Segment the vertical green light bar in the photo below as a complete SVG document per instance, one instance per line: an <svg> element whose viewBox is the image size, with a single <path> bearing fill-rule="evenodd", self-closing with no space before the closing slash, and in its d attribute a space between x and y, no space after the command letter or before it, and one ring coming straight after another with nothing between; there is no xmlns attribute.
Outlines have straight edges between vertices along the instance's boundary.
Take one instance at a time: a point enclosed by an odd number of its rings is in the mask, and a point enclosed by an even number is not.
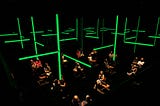
<svg viewBox="0 0 160 106"><path fill-rule="evenodd" d="M61 69L61 55L60 51L61 53L60 48L60 39L59 26L59 18L57 13L56 16L56 26L57 36L57 40L58 54L58 64L59 76L59 80L63 79L62 78Z"/></svg>
<svg viewBox="0 0 160 106"><path fill-rule="evenodd" d="M159 22L160 17L158 17L158 20L156 28L155 36L156 36L159 35L158 34ZM154 47L156 43L156 41L157 37L156 39L156 37L154 39Z"/></svg>
<svg viewBox="0 0 160 106"><path fill-rule="evenodd" d="M136 43L138 38L138 36L139 30L138 32L139 29L140 17L139 15L138 19L138 23L136 31L136 35L135 42ZM136 47L137 45L135 43L134 47L134 54L136 50Z"/></svg>
<svg viewBox="0 0 160 106"><path fill-rule="evenodd" d="M81 26L80 24L81 28L80 38L81 42L80 40L81 44L81 48L83 51L83 35L84 37L83 32L83 17L81 17L81 24L80 22Z"/></svg>
<svg viewBox="0 0 160 106"><path fill-rule="evenodd" d="M118 14L116 17L116 28L115 32L114 45L114 52L113 61L115 61L116 57L116 46L117 38L118 26Z"/></svg>
<svg viewBox="0 0 160 106"><path fill-rule="evenodd" d="M37 55L38 54L37 50L36 39L35 33L34 24L33 16L31 16L32 29L33 34L32 32L34 40L34 42L35 54ZM38 56L35 58L38 59Z"/></svg>
<svg viewBox="0 0 160 106"><path fill-rule="evenodd" d="M126 31L127 25L127 16L125 20L124 31L124 41L123 39L124 43L126 39L126 33L127 29Z"/></svg>
<svg viewBox="0 0 160 106"><path fill-rule="evenodd" d="M104 38L103 40L104 35L103 37L104 33L104 17L102 20L102 27L103 29L102 34L102 38L101 45L105 44L104 43Z"/></svg>
<svg viewBox="0 0 160 106"><path fill-rule="evenodd" d="M76 18L76 37L78 41L78 18Z"/></svg>
<svg viewBox="0 0 160 106"><path fill-rule="evenodd" d="M98 38L99 36L99 19L98 17L97 21L96 34Z"/></svg>
<svg viewBox="0 0 160 106"><path fill-rule="evenodd" d="M21 30L20 21L18 17L17 19L18 25L18 29L21 42L21 44L22 50L24 48L23 41L23 39Z"/></svg>

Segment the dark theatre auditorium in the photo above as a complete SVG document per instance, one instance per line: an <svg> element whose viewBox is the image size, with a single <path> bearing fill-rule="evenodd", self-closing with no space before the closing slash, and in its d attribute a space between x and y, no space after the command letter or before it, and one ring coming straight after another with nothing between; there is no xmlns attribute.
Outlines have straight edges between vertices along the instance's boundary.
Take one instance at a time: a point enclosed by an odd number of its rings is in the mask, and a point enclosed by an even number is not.
<svg viewBox="0 0 160 106"><path fill-rule="evenodd" d="M117 0L103 2L99 1L83 1L79 0L75 1L59 0L43 0L39 1L25 0L2 0L0 3L0 57L0 101L6 105L13 104L28 105L33 104L37 105L58 106L112 106L120 105L125 106L155 106L158 96L158 79L159 81L158 73L160 62L160 51L160 16L156 2L151 2L143 0L135 1L115 1Z"/></svg>

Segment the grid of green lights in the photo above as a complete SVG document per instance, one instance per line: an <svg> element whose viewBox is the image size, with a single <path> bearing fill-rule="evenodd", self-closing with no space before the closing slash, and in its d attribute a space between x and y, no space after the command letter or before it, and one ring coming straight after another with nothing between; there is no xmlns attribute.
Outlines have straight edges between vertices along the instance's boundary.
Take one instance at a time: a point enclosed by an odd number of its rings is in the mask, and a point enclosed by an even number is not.
<svg viewBox="0 0 160 106"><path fill-rule="evenodd" d="M96 48L94 48L94 50L98 50L107 48L112 47L114 47L114 54L117 54L116 53L116 44L118 35L124 35L124 43L131 44L135 45L134 46L134 53L136 49L137 44L138 45L147 46L155 46L156 40L158 38L160 38L159 33L158 35L158 30L160 17L158 17L157 25L156 30L155 36L147 36L150 38L154 38L154 43L152 44L138 43L137 41L138 33L141 32L146 32L143 30L139 30L140 19L140 15L138 18L138 21L136 30L131 30L134 32L136 32L136 36L128 37L126 37L126 34L130 32L128 31L127 26L127 17L126 17L124 25L124 32L122 33L118 33L118 14L116 17L116 25L115 29L105 29L105 27L101 28L99 28L99 17L97 20L96 33L94 32L92 27L82 29L84 30L88 33L85 34L96 34L96 38L95 36L84 36L90 38L94 38L99 39L99 34L98 30L101 29L99 30L103 32L106 31L111 30L116 31L111 33L115 35L114 38L114 42L115 43L104 46L104 45L100 47ZM34 44L35 55L23 57L19 58L19 60L24 60L32 58L34 58L38 59L38 57L43 56L51 55L56 54L58 55L58 61L59 79L63 78L62 77L61 70L61 57L60 42L71 40L78 40L78 23L79 21L77 17L76 20L76 37L65 39L60 39L60 34L69 34L69 32L73 32L75 30L71 28L65 31L60 33L59 28L59 17L57 13L56 15L56 34L44 34L40 36L57 36L57 44L58 50L56 51L40 54L38 54L37 45L44 46L44 44L37 42L36 37L36 33L44 33L44 31L35 31L34 24L34 20L33 16L31 16L32 30L31 34L32 33L33 34ZM24 39L24 37L22 34L20 23L20 19L18 18L17 17L18 29L18 33L6 34L0 34L0 36L14 36L19 35L19 38L21 39L15 40L5 41L5 43L11 43L20 42L22 48L24 48L24 46L23 42L25 41L29 41L31 39ZM87 64L72 57L66 54L64 54L65 57L77 62L78 62L90 68L91 68L91 65ZM135 39L135 41L133 42L127 41L130 39ZM115 55L114 56L113 60L115 61ZM102 22L104 23L104 19ZM82 43L84 42L80 42ZM82 45L84 44L80 44Z"/></svg>

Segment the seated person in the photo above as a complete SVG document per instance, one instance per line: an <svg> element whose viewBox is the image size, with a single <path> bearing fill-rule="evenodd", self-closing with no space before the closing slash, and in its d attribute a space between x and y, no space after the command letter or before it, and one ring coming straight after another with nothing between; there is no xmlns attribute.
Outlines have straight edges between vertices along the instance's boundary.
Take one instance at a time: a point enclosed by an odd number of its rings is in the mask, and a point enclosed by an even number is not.
<svg viewBox="0 0 160 106"><path fill-rule="evenodd" d="M134 74L135 75L137 73L138 69L137 65L132 65L131 68L130 72L127 72L127 75L130 76Z"/></svg>

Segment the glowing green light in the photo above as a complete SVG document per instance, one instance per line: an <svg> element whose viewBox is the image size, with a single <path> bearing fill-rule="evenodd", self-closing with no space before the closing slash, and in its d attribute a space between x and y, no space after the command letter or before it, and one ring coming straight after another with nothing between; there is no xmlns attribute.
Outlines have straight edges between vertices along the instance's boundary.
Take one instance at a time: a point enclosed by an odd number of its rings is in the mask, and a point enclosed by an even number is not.
<svg viewBox="0 0 160 106"><path fill-rule="evenodd" d="M160 36L147 36L150 38L160 38Z"/></svg>
<svg viewBox="0 0 160 106"><path fill-rule="evenodd" d="M88 33L90 32L86 33L86 35L95 34L97 33L95 32Z"/></svg>
<svg viewBox="0 0 160 106"><path fill-rule="evenodd" d="M35 58L38 59L37 53L38 54L36 42L36 39L34 26L34 20L32 15L31 17L32 29L33 39L34 37L34 43L35 53L37 57Z"/></svg>
<svg viewBox="0 0 160 106"><path fill-rule="evenodd" d="M71 33L63 32L61 32L61 34L67 34L67 35Z"/></svg>
<svg viewBox="0 0 160 106"><path fill-rule="evenodd" d="M99 37L95 36L85 36L86 38L90 38L99 39Z"/></svg>
<svg viewBox="0 0 160 106"><path fill-rule="evenodd" d="M126 40L133 39L137 37L135 36L131 37L129 37L124 40Z"/></svg>
<svg viewBox="0 0 160 106"><path fill-rule="evenodd" d="M0 34L0 36L15 36L19 34L17 33L14 33L10 34Z"/></svg>
<svg viewBox="0 0 160 106"><path fill-rule="evenodd" d="M134 32L147 32L144 30L131 30Z"/></svg>
<svg viewBox="0 0 160 106"><path fill-rule="evenodd" d="M138 32L139 28L140 20L140 15L138 18L138 23L136 31L136 35L135 42L137 42L138 38L138 34L139 30ZM136 45L134 45L134 54L136 50Z"/></svg>
<svg viewBox="0 0 160 106"><path fill-rule="evenodd" d="M33 32L29 32L32 33L44 33L44 31L35 31ZM33 17L32 16L32 18L33 18Z"/></svg>
<svg viewBox="0 0 160 106"><path fill-rule="evenodd" d="M128 41L124 42L124 43L136 45L147 46L155 46L152 44L147 44L135 42L129 42Z"/></svg>
<svg viewBox="0 0 160 106"><path fill-rule="evenodd" d="M64 55L65 57L70 59L81 64L83 64L83 65L88 67L91 68L91 65L85 63L81 61L71 57L65 54Z"/></svg>
<svg viewBox="0 0 160 106"><path fill-rule="evenodd" d="M5 41L5 43L12 43L24 41L29 41L31 39L25 39L21 40L13 40Z"/></svg>
<svg viewBox="0 0 160 106"><path fill-rule="evenodd" d="M33 58L37 57L50 55L58 53L58 51L54 51L56 52L50 52L42 54L40 54L29 56L24 57L17 59L20 60L24 60Z"/></svg>
<svg viewBox="0 0 160 106"><path fill-rule="evenodd" d="M69 38L67 39L62 39L59 41L66 41L73 40L77 40L77 38Z"/></svg>
<svg viewBox="0 0 160 106"><path fill-rule="evenodd" d="M59 26L59 18L57 13L56 16L56 27L57 37L57 41L58 55L58 63L59 77L60 81L62 79L61 66L61 57L60 44L60 39Z"/></svg>
<svg viewBox="0 0 160 106"><path fill-rule="evenodd" d="M18 29L20 37L21 43L21 47L24 48L23 42L23 38L21 30L20 21L18 17L17 19L18 25Z"/></svg>
<svg viewBox="0 0 160 106"><path fill-rule="evenodd" d="M117 36L118 32L117 34L118 30L118 14L116 17L116 28L115 32L114 45L114 52L113 61L115 61L116 57L116 48L117 44L116 46L117 40Z"/></svg>
<svg viewBox="0 0 160 106"><path fill-rule="evenodd" d="M39 45L43 47L44 47L44 44L37 42L35 43Z"/></svg>
<svg viewBox="0 0 160 106"><path fill-rule="evenodd" d="M114 45L112 43L111 45L104 46L97 48L92 49L94 50L98 50L111 47Z"/></svg>
<svg viewBox="0 0 160 106"><path fill-rule="evenodd" d="M43 36L56 36L58 34L42 34L44 35L40 35Z"/></svg>

